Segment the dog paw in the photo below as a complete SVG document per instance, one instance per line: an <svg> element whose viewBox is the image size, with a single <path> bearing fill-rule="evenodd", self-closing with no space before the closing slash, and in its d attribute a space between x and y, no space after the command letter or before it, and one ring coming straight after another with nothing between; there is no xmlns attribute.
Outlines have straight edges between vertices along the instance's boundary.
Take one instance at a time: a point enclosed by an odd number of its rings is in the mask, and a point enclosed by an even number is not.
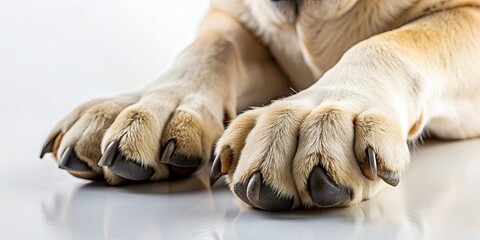
<svg viewBox="0 0 480 240"><path fill-rule="evenodd" d="M213 181L225 175L230 188L244 203L259 209L275 211L287 210L298 207L323 207L348 206L369 198L376 194L385 183L395 186L399 183L400 175L408 166L410 157L406 137L395 117L373 108L363 107L369 105L342 102L330 104L311 101L307 99L287 100L278 101L267 107L255 109L240 115L232 122L218 142L211 175Z"/></svg>
<svg viewBox="0 0 480 240"><path fill-rule="evenodd" d="M41 158L47 153L53 153L60 168L79 178L90 179L105 179L107 183L115 185L128 181L144 181L183 178L189 176L204 165L210 157L213 143L220 135L224 127L224 108L217 99L206 94L199 96L195 94L187 94L183 89L178 88L154 90L140 95L129 95L111 99L97 100L86 103L75 110L56 126L47 140L41 154Z"/></svg>

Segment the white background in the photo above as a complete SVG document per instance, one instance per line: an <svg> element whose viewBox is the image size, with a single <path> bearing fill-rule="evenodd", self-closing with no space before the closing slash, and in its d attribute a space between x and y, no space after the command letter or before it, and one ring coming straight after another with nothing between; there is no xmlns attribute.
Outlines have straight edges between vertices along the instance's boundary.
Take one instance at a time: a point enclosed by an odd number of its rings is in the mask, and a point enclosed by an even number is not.
<svg viewBox="0 0 480 240"><path fill-rule="evenodd" d="M50 129L75 106L93 98L114 96L120 93L136 89L159 77L170 65L177 54L194 39L195 30L208 7L208 0L151 0L133 1L117 0L113 1L95 0L0 0L0 108L1 118L0 131L2 138L12 139L22 134L22 149L38 148ZM8 141L1 145L1 151L19 146L18 142Z"/></svg>

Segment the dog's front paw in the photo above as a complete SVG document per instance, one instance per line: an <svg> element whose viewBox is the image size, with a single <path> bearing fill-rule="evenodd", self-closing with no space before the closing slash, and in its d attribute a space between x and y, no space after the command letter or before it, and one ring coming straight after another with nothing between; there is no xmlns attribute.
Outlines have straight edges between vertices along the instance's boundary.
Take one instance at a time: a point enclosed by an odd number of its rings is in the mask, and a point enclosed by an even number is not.
<svg viewBox="0 0 480 240"><path fill-rule="evenodd" d="M87 179L102 179L102 175L109 184L118 184L129 180L133 181L160 180L168 178L182 178L190 175L202 166L209 158L213 144L223 130L224 107L221 99L216 99L214 95L200 92L190 93L183 88L177 86L157 89L138 95L131 95L110 99L93 101L83 105L66 117L52 132L45 144L41 156L48 152L53 153L56 157L59 167L66 170L74 176Z"/></svg>
<svg viewBox="0 0 480 240"><path fill-rule="evenodd" d="M373 196L385 182L394 186L398 184L400 175L409 165L409 152L406 140L395 118L372 108L362 108L369 105L345 102L331 103L318 103L308 99L288 100L278 101L267 107L255 109L244 113L234 120L219 140L216 151L217 157L213 164L211 177L214 181L223 175L227 175L227 181L232 191L244 202L253 207L266 210L288 210L299 206L316 207L348 206Z"/></svg>

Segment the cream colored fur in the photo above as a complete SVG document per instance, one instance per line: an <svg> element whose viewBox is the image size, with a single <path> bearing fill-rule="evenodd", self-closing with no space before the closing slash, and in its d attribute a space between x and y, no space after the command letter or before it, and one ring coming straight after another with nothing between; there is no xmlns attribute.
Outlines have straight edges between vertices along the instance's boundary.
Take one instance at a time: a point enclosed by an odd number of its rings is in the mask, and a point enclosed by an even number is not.
<svg viewBox="0 0 480 240"><path fill-rule="evenodd" d="M454 0L382 0L298 1L298 10L291 1L273 2L269 0L213 0L211 8L201 26L196 41L181 53L174 65L166 74L139 93L87 103L67 117L53 132L64 132L60 145L55 151L59 158L65 148L74 145L81 159L100 172L96 165L107 144L121 137L120 149L126 157L157 170L151 180L161 180L169 177L168 169L159 161L162 146L171 138L178 140L178 151L186 155L201 155L204 163L210 158L211 148L222 133L224 118L233 119L240 112L252 106L261 106L276 98L283 97L272 104L245 112L235 119L217 142L216 155L229 148L233 151L228 177L229 186L247 181L254 172L261 172L266 183L274 188L280 196L293 197L296 206L314 206L307 189L307 179L314 166L321 164L334 181L352 189L352 199L342 205L348 206L374 196L386 184L381 180L370 180L364 176L366 147L371 146L378 155L379 175L388 172L401 173L408 169L409 161L407 141L414 140L427 130L436 136L449 139L480 137L480 67L478 61L480 54L480 5L478 1ZM118 184L124 180L103 168L104 175L109 183ZM300 92L291 96L290 89Z"/></svg>

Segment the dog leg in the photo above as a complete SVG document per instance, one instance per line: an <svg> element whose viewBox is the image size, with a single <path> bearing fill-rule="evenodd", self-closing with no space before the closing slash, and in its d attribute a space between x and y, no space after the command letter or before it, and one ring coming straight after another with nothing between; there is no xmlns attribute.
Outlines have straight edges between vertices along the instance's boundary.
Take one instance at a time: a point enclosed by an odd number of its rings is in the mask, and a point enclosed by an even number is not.
<svg viewBox="0 0 480 240"><path fill-rule="evenodd" d="M45 144L41 156L48 152L54 153L60 167L81 178L95 179L103 175L109 184L118 184L127 180L140 181L187 177L205 164L210 157L213 144L223 131L225 122L232 120L238 111L244 110L247 106L268 103L271 99L287 95L289 91L288 82L264 46L247 30L233 18L212 7L202 24L197 39L178 56L172 68L159 79L137 94L129 94L116 98L92 101L83 105L68 116L54 129Z"/></svg>

